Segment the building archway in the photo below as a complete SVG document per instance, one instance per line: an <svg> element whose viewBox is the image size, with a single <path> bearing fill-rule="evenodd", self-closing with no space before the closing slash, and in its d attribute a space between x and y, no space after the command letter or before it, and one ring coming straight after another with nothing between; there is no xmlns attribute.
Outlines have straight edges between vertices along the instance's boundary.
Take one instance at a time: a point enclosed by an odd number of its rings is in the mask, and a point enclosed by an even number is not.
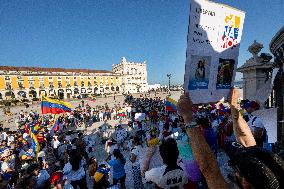
<svg viewBox="0 0 284 189"><path fill-rule="evenodd" d="M40 90L39 92L39 96L46 96L47 94L45 90Z"/></svg>
<svg viewBox="0 0 284 189"><path fill-rule="evenodd" d="M66 89L67 98L71 98L72 92L72 90L70 89Z"/></svg>
<svg viewBox="0 0 284 189"><path fill-rule="evenodd" d="M74 88L74 94L79 94L79 89L78 88Z"/></svg>
<svg viewBox="0 0 284 189"><path fill-rule="evenodd" d="M25 91L20 91L16 94L19 94L17 95L23 98L27 98L27 95Z"/></svg>
<svg viewBox="0 0 284 189"><path fill-rule="evenodd" d="M5 98L8 99L15 98L15 95L13 91L8 91L6 92L5 93Z"/></svg>
<svg viewBox="0 0 284 189"><path fill-rule="evenodd" d="M111 89L111 91L115 91L115 87L112 86Z"/></svg>
<svg viewBox="0 0 284 189"><path fill-rule="evenodd" d="M95 87L94 90L94 94L97 94L98 92L98 87Z"/></svg>
<svg viewBox="0 0 284 189"><path fill-rule="evenodd" d="M87 92L88 94L92 94L93 91L92 88L87 88Z"/></svg>
<svg viewBox="0 0 284 189"><path fill-rule="evenodd" d="M117 85L116 90L117 91L119 91L119 87Z"/></svg>
<svg viewBox="0 0 284 189"><path fill-rule="evenodd" d="M30 92L29 90L29 97L33 98L37 98L37 92L35 90L31 90Z"/></svg>
<svg viewBox="0 0 284 189"><path fill-rule="evenodd" d="M2 94L1 92L0 95L0 99L3 99Z"/></svg>
<svg viewBox="0 0 284 189"><path fill-rule="evenodd" d="M62 89L58 89L58 95L59 99L64 99L64 90Z"/></svg>
<svg viewBox="0 0 284 189"><path fill-rule="evenodd" d="M107 93L111 92L109 90L109 87L105 87L105 92Z"/></svg>
<svg viewBox="0 0 284 189"><path fill-rule="evenodd" d="M52 89L50 89L49 92L49 96L55 96L56 95L54 90Z"/></svg>

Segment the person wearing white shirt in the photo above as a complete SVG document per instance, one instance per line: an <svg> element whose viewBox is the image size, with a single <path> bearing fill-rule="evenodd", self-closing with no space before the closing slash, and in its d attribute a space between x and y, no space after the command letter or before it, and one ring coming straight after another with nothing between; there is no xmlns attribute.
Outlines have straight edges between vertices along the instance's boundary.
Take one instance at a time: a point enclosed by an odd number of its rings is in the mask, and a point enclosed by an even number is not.
<svg viewBox="0 0 284 189"><path fill-rule="evenodd" d="M140 144L139 138L138 137L134 137L133 142L134 147L131 149L130 154L130 160L132 163L132 173L134 185L133 188L143 188L143 185L141 173L139 159L141 156L141 152L142 148Z"/></svg>
<svg viewBox="0 0 284 189"><path fill-rule="evenodd" d="M54 137L51 143L52 143L53 148L56 149L57 149L60 143L60 141L59 141L57 136L54 136Z"/></svg>
<svg viewBox="0 0 284 189"><path fill-rule="evenodd" d="M163 166L151 169L151 170L145 172L145 178L147 181L151 181L156 184L157 187L165 189L169 189L173 188L178 189L183 189L184 187L188 182L188 178L186 173L177 163L178 158L179 156L179 152L176 141L172 138L169 138L162 142L162 143L159 148L160 150L160 154L163 160L164 164Z"/></svg>
<svg viewBox="0 0 284 189"><path fill-rule="evenodd" d="M6 132L4 130L1 134L1 141L6 140L8 136Z"/></svg>
<svg viewBox="0 0 284 189"><path fill-rule="evenodd" d="M264 125L262 121L259 117L253 115L253 111L254 112L260 108L259 104L255 101L250 101L246 106L245 108L249 118L248 125L251 130L257 144L257 146L262 147L263 147L263 139L265 132L264 134L265 129Z"/></svg>
<svg viewBox="0 0 284 189"><path fill-rule="evenodd" d="M7 139L8 142L7 143L9 147L11 143L12 142L14 141L14 136L13 135L9 135Z"/></svg>

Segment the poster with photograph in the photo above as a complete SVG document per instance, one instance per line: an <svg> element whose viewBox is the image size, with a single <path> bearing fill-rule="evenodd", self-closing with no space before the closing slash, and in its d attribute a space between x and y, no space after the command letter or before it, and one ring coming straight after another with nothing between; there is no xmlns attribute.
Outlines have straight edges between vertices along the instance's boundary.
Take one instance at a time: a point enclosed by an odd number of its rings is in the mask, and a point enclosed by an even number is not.
<svg viewBox="0 0 284 189"><path fill-rule="evenodd" d="M191 59L192 61L190 65L193 69L189 70L193 73L190 73L189 86L187 87L191 90L198 89L208 89L209 77L210 73L211 57L205 56L192 55Z"/></svg>
<svg viewBox="0 0 284 189"><path fill-rule="evenodd" d="M219 58L219 62L218 69L217 79L216 88L219 89L230 89L232 87L231 82L232 84L233 74L234 70L235 60L231 59L225 59Z"/></svg>
<svg viewBox="0 0 284 189"><path fill-rule="evenodd" d="M187 39L187 44L185 68L184 83L184 89L189 92L189 93L194 104L216 102L223 98L227 98L229 94L235 78L238 61L239 51L245 17L245 13L242 11L226 5L206 0L191 0L188 32Z"/></svg>

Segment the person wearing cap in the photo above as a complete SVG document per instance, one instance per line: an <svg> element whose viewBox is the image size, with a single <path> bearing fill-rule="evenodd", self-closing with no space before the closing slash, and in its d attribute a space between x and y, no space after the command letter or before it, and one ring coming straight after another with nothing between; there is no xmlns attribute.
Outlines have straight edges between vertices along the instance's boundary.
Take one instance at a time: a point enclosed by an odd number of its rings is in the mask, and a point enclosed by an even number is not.
<svg viewBox="0 0 284 189"><path fill-rule="evenodd" d="M256 110L259 110L260 106L256 101L250 101L245 104L245 109L248 114L248 119L249 117L248 124L249 128L250 128L253 135L256 141L258 147L263 147L263 140L265 128L263 123L261 119L253 114Z"/></svg>

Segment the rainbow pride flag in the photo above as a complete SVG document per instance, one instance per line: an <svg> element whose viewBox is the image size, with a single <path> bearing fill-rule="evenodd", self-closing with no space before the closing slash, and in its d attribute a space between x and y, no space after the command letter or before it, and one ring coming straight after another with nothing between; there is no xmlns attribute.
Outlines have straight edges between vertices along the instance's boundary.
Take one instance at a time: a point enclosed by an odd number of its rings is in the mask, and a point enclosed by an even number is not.
<svg viewBox="0 0 284 189"><path fill-rule="evenodd" d="M52 99L44 96L42 97L41 106L42 114L46 114L49 113L54 114L58 114L68 112L72 111L71 110L71 104L70 104L66 102L54 99Z"/></svg>
<svg viewBox="0 0 284 189"><path fill-rule="evenodd" d="M176 104L177 106L177 101L176 101L173 99L169 97L167 97L166 100L166 110L169 111L173 112L177 111Z"/></svg>

